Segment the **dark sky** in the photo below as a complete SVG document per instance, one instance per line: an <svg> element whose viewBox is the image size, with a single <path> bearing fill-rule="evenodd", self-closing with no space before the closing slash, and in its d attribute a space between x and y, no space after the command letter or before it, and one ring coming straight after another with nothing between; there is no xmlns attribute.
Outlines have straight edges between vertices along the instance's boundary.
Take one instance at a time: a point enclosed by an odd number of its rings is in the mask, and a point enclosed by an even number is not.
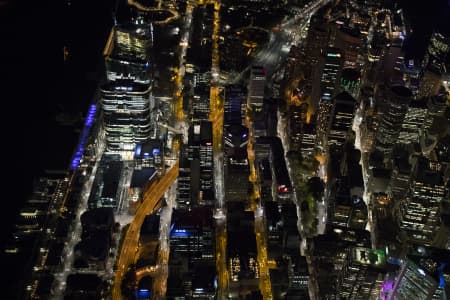
<svg viewBox="0 0 450 300"><path fill-rule="evenodd" d="M413 34L406 42L406 51L412 56L422 57L426 48L430 36L433 30L436 29L450 37L450 0L399 0L398 2L404 10L411 21L413 30Z"/></svg>

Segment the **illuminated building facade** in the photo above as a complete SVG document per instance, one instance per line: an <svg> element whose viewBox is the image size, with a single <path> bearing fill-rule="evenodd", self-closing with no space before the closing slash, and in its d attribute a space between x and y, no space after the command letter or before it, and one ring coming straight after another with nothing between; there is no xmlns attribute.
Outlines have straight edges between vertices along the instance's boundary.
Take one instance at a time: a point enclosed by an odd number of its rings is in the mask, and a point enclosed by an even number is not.
<svg viewBox="0 0 450 300"><path fill-rule="evenodd" d="M143 24L137 24L132 23L128 24L120 24L115 27L114 36L114 44L115 52L119 55L135 57L136 58L144 61L149 59L150 55L150 51L153 43L153 28L151 24L146 24L144 27Z"/></svg>
<svg viewBox="0 0 450 300"><path fill-rule="evenodd" d="M425 58L425 64L429 70L438 74L445 72L446 68L450 63L450 39L442 34L438 32L433 32L430 39L427 51Z"/></svg>
<svg viewBox="0 0 450 300"><path fill-rule="evenodd" d="M306 121L306 116L308 108L307 103L302 103L299 105L294 105L290 106L289 111L289 125L288 129L291 146L295 148L299 148L300 146L302 134L302 129Z"/></svg>
<svg viewBox="0 0 450 300"><path fill-rule="evenodd" d="M243 117L244 117L242 113L243 109L243 104L245 107L246 101L246 92L244 87L237 85L230 85L225 88L224 114L224 124L228 125L237 124L242 124Z"/></svg>
<svg viewBox="0 0 450 300"><path fill-rule="evenodd" d="M101 87L101 100L103 111L103 124L106 134L107 149L110 151L133 151L137 143L142 143L146 141L150 138L152 126L150 120L150 112L152 108L150 98L151 90L151 86L134 83L127 81L117 81L108 83Z"/></svg>
<svg viewBox="0 0 450 300"><path fill-rule="evenodd" d="M368 248L359 247L349 248L349 252L338 278L338 293L341 299L377 299L380 293L382 284L386 274L386 272L383 268L386 263L386 256L383 250L376 250Z"/></svg>
<svg viewBox="0 0 450 300"><path fill-rule="evenodd" d="M248 106L253 107L258 109L262 109L264 97L264 93L266 81L266 72L263 66L252 66L250 76L248 87Z"/></svg>
<svg viewBox="0 0 450 300"><path fill-rule="evenodd" d="M431 245L432 241L440 226L440 204L444 197L445 193L445 184L443 180L442 172L430 161L423 157L419 157L414 173L414 177L411 184L411 191L408 197L402 201L400 209L401 216L399 221L400 227L407 235L410 240L418 244L425 245Z"/></svg>
<svg viewBox="0 0 450 300"><path fill-rule="evenodd" d="M353 98L357 99L359 96L360 89L361 83L361 75L359 71L357 69L353 68L345 68L342 70L342 74L340 80L340 88L345 91L349 93Z"/></svg>
<svg viewBox="0 0 450 300"><path fill-rule="evenodd" d="M319 147L323 149L323 151L327 152L328 146L328 136L330 125L330 120L333 107L333 102L332 100L336 93L342 70L343 58L341 50L334 48L328 48L325 56L325 60L320 83L320 88L321 94L319 104L317 122L317 143Z"/></svg>
<svg viewBox="0 0 450 300"><path fill-rule="evenodd" d="M355 111L356 107L356 101L350 94L346 92L342 92L337 95L334 99L334 103L332 112L330 128L328 139L328 145L334 145L339 147L343 145L347 139L349 131L352 125Z"/></svg>
<svg viewBox="0 0 450 300"><path fill-rule="evenodd" d="M344 62L343 62L345 67L352 67L359 68L361 64L360 57L360 52L363 45L363 42L361 34L358 29L353 28L353 29L347 27L343 27L337 32L334 46L342 50L343 54Z"/></svg>
<svg viewBox="0 0 450 300"><path fill-rule="evenodd" d="M385 91L385 93L382 97L381 101L383 101L380 108L379 115L380 119L378 129L376 136L376 149L382 152L386 155L389 155L392 149L393 145L397 142L401 127L410 103L412 94L410 90L402 86L393 86Z"/></svg>
<svg viewBox="0 0 450 300"><path fill-rule="evenodd" d="M437 282L420 267L410 260L406 260L402 265L394 283L384 284L384 288L383 292L387 295L386 299L391 300L396 299L400 300L415 299L433 299L433 295L434 295L438 286Z"/></svg>
<svg viewBox="0 0 450 300"><path fill-rule="evenodd" d="M417 100L411 102L409 106L401 126L401 128L398 139L399 143L407 144L412 143L418 143L420 137L422 133L423 127L425 120L428 111L426 101Z"/></svg>

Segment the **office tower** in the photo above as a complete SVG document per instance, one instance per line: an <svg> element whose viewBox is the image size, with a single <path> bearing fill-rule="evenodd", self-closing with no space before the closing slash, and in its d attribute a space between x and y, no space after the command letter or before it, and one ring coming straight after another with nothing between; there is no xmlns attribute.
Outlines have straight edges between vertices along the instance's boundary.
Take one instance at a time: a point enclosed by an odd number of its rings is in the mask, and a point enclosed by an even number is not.
<svg viewBox="0 0 450 300"><path fill-rule="evenodd" d="M187 257L190 262L197 260L214 260L214 247L213 249L214 242L212 213L211 209L204 207L197 207L189 210L187 209L175 209L171 220L170 237L170 242L171 254Z"/></svg>
<svg viewBox="0 0 450 300"><path fill-rule="evenodd" d="M167 292L165 296L169 299L183 299L187 298L198 299L214 299L216 295L216 291L217 285L214 284L216 276L214 248L214 232L212 214L212 209L205 207L195 207L191 209L175 209L172 216L170 230L170 253L168 265Z"/></svg>
<svg viewBox="0 0 450 300"><path fill-rule="evenodd" d="M317 143L319 148L326 152L328 148L328 131L329 133L330 120L333 104L332 100L336 93L341 74L343 61L342 52L336 48L328 48L325 57L324 65L320 82L320 88L321 94L319 104L317 122Z"/></svg>
<svg viewBox="0 0 450 300"><path fill-rule="evenodd" d="M200 186L199 205L212 205L214 198L214 180L213 176L214 172L213 159L213 147L212 143L213 139L212 134L212 123L208 121L202 121L200 124L200 145L199 149L200 169Z"/></svg>
<svg viewBox="0 0 450 300"><path fill-rule="evenodd" d="M107 78L110 81L127 78L132 80L137 83L150 85L153 78L152 74L153 70L152 52L153 40L153 28L151 23L146 22L142 19L133 21L125 20L119 24L116 23L112 30L104 51Z"/></svg>
<svg viewBox="0 0 450 300"><path fill-rule="evenodd" d="M267 136L256 137L255 150L256 155L255 162L258 163L262 160L269 159L273 172L273 176L275 183L277 200L283 202L289 200L292 192L292 187L291 182L287 168L285 159L283 146L279 137Z"/></svg>
<svg viewBox="0 0 450 300"><path fill-rule="evenodd" d="M101 99L103 111L103 124L106 134L106 142L108 151L133 151L137 143L142 143L150 139L152 126L150 120L150 112L153 107L150 100L151 86L133 83L128 80L123 80L107 83L101 87Z"/></svg>
<svg viewBox="0 0 450 300"><path fill-rule="evenodd" d="M249 187L249 183L250 169L248 162L247 155L243 158L239 158L231 157L224 159L224 167L225 189L225 200L228 202L245 202L247 199Z"/></svg>
<svg viewBox="0 0 450 300"><path fill-rule="evenodd" d="M151 24L136 24L140 22L136 21L134 22L126 22L119 24L115 26L113 34L115 53L120 56L127 57L134 57L141 60L145 61L149 59L151 53L151 49L153 44L153 28Z"/></svg>
<svg viewBox="0 0 450 300"><path fill-rule="evenodd" d="M399 135L403 121L408 110L412 95L410 90L402 86L392 86L385 91L380 100L381 100L379 115L379 123L375 145L376 149L382 152L386 155L390 154L393 146L398 140Z"/></svg>
<svg viewBox="0 0 450 300"><path fill-rule="evenodd" d="M322 75L320 81L320 89L321 91L320 102L327 101L331 100L337 92L337 88L339 84L341 76L342 71L343 59L343 54L340 49L336 48L328 47L324 59L324 65L322 71Z"/></svg>
<svg viewBox="0 0 450 300"><path fill-rule="evenodd" d="M410 186L412 167L408 160L409 154L402 151L397 155L394 154L393 161L393 168L389 185L388 194L394 199L403 199L407 194L409 190Z"/></svg>
<svg viewBox="0 0 450 300"><path fill-rule="evenodd" d="M444 115L445 111L448 106L447 101L449 94L448 92L443 92L435 96L432 96L428 98L427 107L427 113L425 119L424 127L424 131L428 131L431 127L435 119Z"/></svg>
<svg viewBox="0 0 450 300"><path fill-rule="evenodd" d="M177 202L179 207L182 208L188 207L191 203L191 162L188 157L187 151L188 145L182 143L180 147L179 166L179 172L177 188Z"/></svg>
<svg viewBox="0 0 450 300"><path fill-rule="evenodd" d="M303 125L300 144L300 150L302 157L310 157L315 153L316 141L316 123L315 118L311 118L310 123L307 123Z"/></svg>
<svg viewBox="0 0 450 300"><path fill-rule="evenodd" d="M190 179L190 205L211 205L214 198L214 191L213 176L214 168L213 166L212 123L208 121L202 121L200 122L195 122L189 129L189 138L185 154L189 163L183 158L183 175L187 175ZM189 172L189 174L185 174L185 172ZM187 178L182 179L187 181Z"/></svg>
<svg viewBox="0 0 450 300"><path fill-rule="evenodd" d="M193 77L193 89L192 108L193 116L194 120L199 121L204 120L208 120L210 111L210 82L211 76L209 72L204 73L195 73Z"/></svg>
<svg viewBox="0 0 450 300"><path fill-rule="evenodd" d="M421 136L423 132L423 128L426 116L428 111L427 104L423 99L419 99L411 102L406 113L402 123L401 128L398 139L398 143L408 144L413 143L418 143Z"/></svg>
<svg viewBox="0 0 450 300"><path fill-rule="evenodd" d="M384 294L388 300L399 299L397 300L420 299L426 300L429 299L434 299L433 296L438 288L438 284L427 272L412 261L407 258L401 265L396 277L382 285L384 286L383 290Z"/></svg>
<svg viewBox="0 0 450 300"><path fill-rule="evenodd" d="M246 103L246 97L247 97L245 88L239 85L229 85L225 87L224 116L224 125L241 124L244 116L242 112L244 107Z"/></svg>
<svg viewBox="0 0 450 300"><path fill-rule="evenodd" d="M151 139L146 142L141 144L137 144L134 154L134 162L136 168L157 168L161 172L163 168L164 160L163 161L164 153L164 147L162 141L157 139Z"/></svg>
<svg viewBox="0 0 450 300"><path fill-rule="evenodd" d="M245 211L241 205L236 208L234 207L229 207L227 218L227 235L226 256L229 278L230 289L238 289L241 281L243 285L248 285L251 281L256 282L260 276L259 273L259 268L257 260L257 247L254 226L254 213L251 211Z"/></svg>
<svg viewBox="0 0 450 300"><path fill-rule="evenodd" d="M152 78L152 67L150 62L136 58L127 58L117 55L113 52L110 56L105 57L106 70L107 80L112 81L123 79L132 79L134 82L148 85L151 84Z"/></svg>
<svg viewBox="0 0 450 300"><path fill-rule="evenodd" d="M291 105L289 108L288 130L288 134L290 141L291 149L298 149L300 146L303 126L306 122L308 107L307 103L304 102L299 105Z"/></svg>
<svg viewBox="0 0 450 300"><path fill-rule="evenodd" d="M386 262L386 255L384 251L360 247L353 247L348 250L349 252L343 266L338 278L338 293L341 299L377 299L381 291L383 282L387 272L385 268Z"/></svg>
<svg viewBox="0 0 450 300"><path fill-rule="evenodd" d="M400 75L404 85L411 90L414 98L417 98L419 91L423 70L421 62L416 60L411 59L401 64L400 69Z"/></svg>
<svg viewBox="0 0 450 300"><path fill-rule="evenodd" d="M308 63L309 67L306 76L313 76L312 78L314 79L313 73L318 68L316 68L328 46L330 38L330 31L326 22L322 16L316 15L311 18L306 39L305 55L308 59Z"/></svg>
<svg viewBox="0 0 450 300"><path fill-rule="evenodd" d="M430 245L439 229L440 225L440 217L439 213L441 201L443 200L445 193L445 184L443 180L442 172L436 166L433 162L423 157L419 157L414 170L413 179L411 185L411 193L402 201L400 209L400 227L406 234L409 240L417 244L424 245Z"/></svg>
<svg viewBox="0 0 450 300"><path fill-rule="evenodd" d="M334 42L334 46L342 50L343 56L343 61L344 67L349 67L358 68L362 65L362 61L360 56L361 49L363 45L363 41L362 36L358 29L346 27L342 26L336 35L336 38Z"/></svg>
<svg viewBox="0 0 450 300"><path fill-rule="evenodd" d="M329 134L328 139L328 145L334 145L338 147L343 145L347 139L349 131L352 126L355 111L356 107L356 100L348 93L344 91L335 96L334 101L333 109L331 115L331 121Z"/></svg>
<svg viewBox="0 0 450 300"><path fill-rule="evenodd" d="M417 97L419 98L424 97L428 97L433 96L438 94L441 86L442 80L442 76L429 69L426 69L421 80L419 87L418 95Z"/></svg>
<svg viewBox="0 0 450 300"><path fill-rule="evenodd" d="M360 91L361 79L361 72L354 68L344 68L341 75L340 82L340 88L345 91L349 93L353 98L358 99Z"/></svg>
<svg viewBox="0 0 450 300"><path fill-rule="evenodd" d="M225 157L232 157L237 159L239 158L244 159L247 155L247 148L249 135L248 128L242 125L234 124L236 125L229 125L224 127L224 132L223 136L224 140L224 153Z"/></svg>
<svg viewBox="0 0 450 300"><path fill-rule="evenodd" d="M104 207L109 207L116 208L118 204L121 190L119 186L120 179L122 175L124 163L120 155L116 154L103 154L98 168L95 177L88 201L88 206L90 209Z"/></svg>
<svg viewBox="0 0 450 300"><path fill-rule="evenodd" d="M427 69L437 74L441 74L445 72L446 68L450 65L450 40L448 36L447 37L440 33L435 31L431 35L427 51L425 57L424 62Z"/></svg>
<svg viewBox="0 0 450 300"><path fill-rule="evenodd" d="M391 45L386 51L384 55L381 63L383 68L383 79L385 84L389 86L392 85L404 85L403 78L401 71L402 66L404 63L404 52L400 46L395 45Z"/></svg>
<svg viewBox="0 0 450 300"><path fill-rule="evenodd" d="M263 105L265 85L266 83L266 72L263 66L252 66L250 74L250 78L248 86L248 99L247 106L251 108L255 108L257 110L261 110Z"/></svg>

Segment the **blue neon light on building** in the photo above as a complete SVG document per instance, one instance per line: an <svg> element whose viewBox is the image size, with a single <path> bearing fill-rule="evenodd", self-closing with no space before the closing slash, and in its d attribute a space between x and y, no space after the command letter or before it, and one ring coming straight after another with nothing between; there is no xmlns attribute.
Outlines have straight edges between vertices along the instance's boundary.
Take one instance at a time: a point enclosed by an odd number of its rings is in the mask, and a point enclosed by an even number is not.
<svg viewBox="0 0 450 300"><path fill-rule="evenodd" d="M85 144L90 132L90 130L93 124L95 119L95 115L97 107L95 104L92 104L89 109L85 121L83 128L83 130L80 136L78 144L70 165L70 169L74 170L74 169L78 168L84 151Z"/></svg>

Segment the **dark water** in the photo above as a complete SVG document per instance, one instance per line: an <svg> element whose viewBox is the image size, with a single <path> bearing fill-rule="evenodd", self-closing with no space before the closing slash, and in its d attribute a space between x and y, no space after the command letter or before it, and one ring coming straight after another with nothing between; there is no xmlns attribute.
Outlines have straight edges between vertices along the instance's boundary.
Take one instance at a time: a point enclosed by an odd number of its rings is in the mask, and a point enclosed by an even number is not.
<svg viewBox="0 0 450 300"><path fill-rule="evenodd" d="M2 105L2 150L6 150L3 156L3 173L7 175L2 197L1 226L2 239L10 229L18 210L32 190L33 179L43 174L45 169L67 169L70 159L77 142L82 123L81 115L85 115L98 81L103 74L102 51L112 24L112 8L115 1L99 0L94 1L80 0L71 0L71 6L67 7L65 1L8 1L0 3L1 63L2 75L0 97ZM57 116L65 116L71 119L78 120L67 126L57 121ZM66 45L69 50L69 59L64 62L63 49Z"/></svg>

